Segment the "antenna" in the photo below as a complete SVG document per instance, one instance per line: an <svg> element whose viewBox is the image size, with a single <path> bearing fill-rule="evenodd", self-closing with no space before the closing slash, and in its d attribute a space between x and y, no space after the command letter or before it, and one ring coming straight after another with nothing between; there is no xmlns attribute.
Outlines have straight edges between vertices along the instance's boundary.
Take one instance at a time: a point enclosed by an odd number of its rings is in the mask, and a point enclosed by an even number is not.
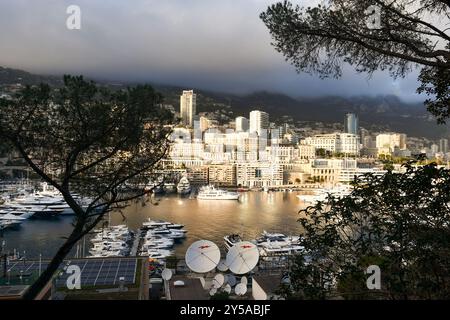
<svg viewBox="0 0 450 320"><path fill-rule="evenodd" d="M206 273L212 271L219 264L220 258L220 250L217 245L210 241L206 240L199 240L201 241L194 242L188 249L185 256L186 263L189 268L194 272L199 273Z"/></svg>
<svg viewBox="0 0 450 320"><path fill-rule="evenodd" d="M239 275L246 274L255 268L259 260L259 253L258 249L256 245L250 242L244 241L236 244L229 250L226 259L226 263L232 273Z"/></svg>

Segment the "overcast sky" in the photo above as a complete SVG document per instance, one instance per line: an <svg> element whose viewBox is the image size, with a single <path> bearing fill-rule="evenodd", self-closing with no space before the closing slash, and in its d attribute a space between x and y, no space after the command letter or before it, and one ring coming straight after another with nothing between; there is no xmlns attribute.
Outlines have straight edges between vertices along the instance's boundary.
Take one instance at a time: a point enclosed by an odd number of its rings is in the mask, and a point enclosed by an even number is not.
<svg viewBox="0 0 450 320"><path fill-rule="evenodd" d="M364 75L357 75L349 67L340 80L321 80L317 76L299 75L270 44L271 40L267 29L259 18L259 14L276 1L263 0L38 0L0 0L0 65L24 69L31 72L49 74L74 73L97 78L126 81L146 81L238 93L246 93L258 90L278 91L295 96L326 95L395 94L406 100L417 99L415 94L417 73L413 73L405 79L395 81L386 74L378 73L371 79ZM73 3L81 7L82 30L67 30L66 25L66 8ZM308 5L318 1L308 0L296 2Z"/></svg>

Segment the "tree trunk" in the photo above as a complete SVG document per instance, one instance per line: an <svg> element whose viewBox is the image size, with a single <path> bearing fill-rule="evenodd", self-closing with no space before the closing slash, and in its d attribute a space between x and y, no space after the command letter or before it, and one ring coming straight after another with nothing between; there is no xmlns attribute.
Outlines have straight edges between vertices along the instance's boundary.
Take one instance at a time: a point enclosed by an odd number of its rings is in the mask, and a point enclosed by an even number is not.
<svg viewBox="0 0 450 320"><path fill-rule="evenodd" d="M23 298L26 300L32 300L36 298L36 297L52 278L55 272L56 272L66 256L68 255L76 243L82 236L76 226L72 233L67 240L59 249L55 256L52 259L48 266L34 283L30 287L25 294Z"/></svg>

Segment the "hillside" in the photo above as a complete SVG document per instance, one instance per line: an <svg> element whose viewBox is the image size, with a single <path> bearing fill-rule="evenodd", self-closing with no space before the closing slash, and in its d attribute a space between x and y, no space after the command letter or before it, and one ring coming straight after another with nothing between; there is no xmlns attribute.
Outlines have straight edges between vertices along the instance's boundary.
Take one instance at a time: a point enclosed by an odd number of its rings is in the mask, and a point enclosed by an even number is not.
<svg viewBox="0 0 450 320"><path fill-rule="evenodd" d="M411 136L422 136L432 139L436 139L450 135L450 126L437 126L435 120L430 117L422 103L405 103L395 96L378 96L374 97L364 96L347 97L333 96L325 96L312 98L302 97L295 98L280 93L263 91L245 95L237 95L226 93L206 91L199 88L183 88L152 83L152 84L165 98L165 103L178 108L179 104L179 97L183 89L193 89L198 93L197 104L197 112L214 111L220 108L228 108L232 111L234 116L247 116L251 110L258 109L269 113L273 122L283 116L288 115L297 121L318 121L332 123L342 123L346 112L356 112L360 118L361 125L368 128L374 127L406 133ZM62 82L62 77L54 76L44 76L36 75L20 70L4 68L0 67L0 85L19 83L28 84L36 84L44 81L58 87ZM119 84L115 83L114 88L124 87L131 84ZM110 82L100 81L107 86Z"/></svg>

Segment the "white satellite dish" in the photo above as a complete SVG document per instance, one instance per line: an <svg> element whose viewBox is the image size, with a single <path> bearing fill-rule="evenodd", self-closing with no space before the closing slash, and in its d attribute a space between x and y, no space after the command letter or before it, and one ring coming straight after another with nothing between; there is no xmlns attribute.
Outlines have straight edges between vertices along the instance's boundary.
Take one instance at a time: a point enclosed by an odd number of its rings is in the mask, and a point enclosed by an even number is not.
<svg viewBox="0 0 450 320"><path fill-rule="evenodd" d="M216 288L212 288L209 293L210 296L214 296L217 292L217 289Z"/></svg>
<svg viewBox="0 0 450 320"><path fill-rule="evenodd" d="M226 262L231 272L238 275L245 274L249 272L256 267L259 260L259 251L256 245L250 242L244 241L236 244L229 250L226 258Z"/></svg>
<svg viewBox="0 0 450 320"><path fill-rule="evenodd" d="M245 295L247 292L247 286L241 283L237 285L236 284L235 291L236 295L241 296Z"/></svg>
<svg viewBox="0 0 450 320"><path fill-rule="evenodd" d="M217 269L222 272L226 272L228 270L228 266L226 264L225 260L220 260L219 265L218 263Z"/></svg>
<svg viewBox="0 0 450 320"><path fill-rule="evenodd" d="M246 285L248 284L248 280L247 277L244 276L241 278L241 282L239 283Z"/></svg>
<svg viewBox="0 0 450 320"><path fill-rule="evenodd" d="M220 274L218 274L214 277L213 281L213 285L215 288L219 288L222 287L225 281L225 279L224 275Z"/></svg>
<svg viewBox="0 0 450 320"><path fill-rule="evenodd" d="M201 241L194 242L188 249L185 256L186 263L189 268L193 271L197 273L206 273L213 270L218 264L220 260L220 250L217 245L210 241L206 240L199 240Z"/></svg>
<svg viewBox="0 0 450 320"><path fill-rule="evenodd" d="M228 275L227 276L227 281L230 286L233 287L236 285L237 281L235 276L230 274Z"/></svg>
<svg viewBox="0 0 450 320"><path fill-rule="evenodd" d="M232 287L228 284L224 287L224 291L229 294L231 293L232 289Z"/></svg>
<svg viewBox="0 0 450 320"><path fill-rule="evenodd" d="M164 269L161 274L163 279L167 281L171 279L173 274L172 275L172 271L169 269Z"/></svg>

